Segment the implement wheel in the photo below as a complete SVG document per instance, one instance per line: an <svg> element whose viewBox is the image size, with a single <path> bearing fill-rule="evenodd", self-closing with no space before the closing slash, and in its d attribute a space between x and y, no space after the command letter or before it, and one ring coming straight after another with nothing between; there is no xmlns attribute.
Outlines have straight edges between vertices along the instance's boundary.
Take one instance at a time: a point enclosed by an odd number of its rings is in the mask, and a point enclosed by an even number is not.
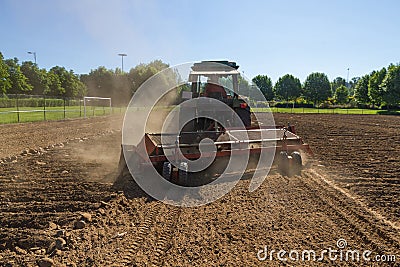
<svg viewBox="0 0 400 267"><path fill-rule="evenodd" d="M297 151L296 151L291 154L292 158L292 172L294 175L298 175L301 174L302 166L302 159L301 154Z"/></svg>
<svg viewBox="0 0 400 267"><path fill-rule="evenodd" d="M188 186L189 185L188 172L188 166L187 162L181 162L180 165L178 172L178 175L179 183L184 186Z"/></svg>
<svg viewBox="0 0 400 267"><path fill-rule="evenodd" d="M281 151L278 156L278 170L280 174L284 175L288 175L289 173L289 157L286 151Z"/></svg>
<svg viewBox="0 0 400 267"><path fill-rule="evenodd" d="M169 181L171 181L172 175L172 164L169 162L165 162L163 163L162 176L163 178Z"/></svg>

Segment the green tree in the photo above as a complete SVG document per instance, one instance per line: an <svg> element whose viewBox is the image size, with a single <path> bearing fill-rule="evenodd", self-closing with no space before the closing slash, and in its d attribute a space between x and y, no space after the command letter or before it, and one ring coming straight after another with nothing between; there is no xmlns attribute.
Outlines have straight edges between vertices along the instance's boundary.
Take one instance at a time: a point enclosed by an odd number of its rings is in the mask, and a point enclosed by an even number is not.
<svg viewBox="0 0 400 267"><path fill-rule="evenodd" d="M400 102L400 66L399 64L395 65L391 64L388 68L386 77L384 79L382 83L381 88L383 92L383 99L387 105L388 109L392 106L397 106Z"/></svg>
<svg viewBox="0 0 400 267"><path fill-rule="evenodd" d="M7 92L8 93L15 94L19 94L24 92L28 92L32 90L32 85L29 84L28 81L27 77L21 72L20 65L18 64L18 60L19 59L15 58L13 59L9 59L5 60L5 63L8 67L8 72L11 86Z"/></svg>
<svg viewBox="0 0 400 267"><path fill-rule="evenodd" d="M353 77L350 81L348 85L349 95L352 96L354 95L355 87L355 86L360 79L360 77Z"/></svg>
<svg viewBox="0 0 400 267"><path fill-rule="evenodd" d="M83 96L86 94L87 90L86 86L81 82L79 76L72 71L74 70L71 70L67 73L69 73L67 81L68 81L68 86L66 86L66 95L69 97L74 97Z"/></svg>
<svg viewBox="0 0 400 267"><path fill-rule="evenodd" d="M144 65L143 63L138 65L134 68L130 69L129 74L128 73L129 78L132 82L132 91L135 92L142 84L144 82L152 76L164 69L169 67L169 65L165 63L164 63L160 60L156 60Z"/></svg>
<svg viewBox="0 0 400 267"><path fill-rule="evenodd" d="M253 83L256 84L259 89L260 89L267 101L270 101L274 99L275 94L273 89L273 85L271 79L266 75L256 75L252 80Z"/></svg>
<svg viewBox="0 0 400 267"><path fill-rule="evenodd" d="M88 95L90 96L111 97L111 93L114 88L113 81L113 76L115 75L113 71L106 69L103 65L94 70L91 70L89 74L81 75L81 81L87 86L88 90Z"/></svg>
<svg viewBox="0 0 400 267"><path fill-rule="evenodd" d="M382 104L384 92L383 91L381 85L387 73L386 68L382 68L381 70L377 71L373 71L370 75L369 81L368 84L368 95L372 104L376 106L380 106Z"/></svg>
<svg viewBox="0 0 400 267"><path fill-rule="evenodd" d="M46 76L47 76L47 87L44 91L44 94L54 96L60 96L62 93L62 89L60 79L58 75L53 72L49 71Z"/></svg>
<svg viewBox="0 0 400 267"><path fill-rule="evenodd" d="M61 87L59 89L59 93L64 96L69 98L83 95L85 91L85 85L80 81L78 76L74 74L73 70L67 71L64 67L56 66L52 68L51 68L49 72L51 72L58 76L60 83Z"/></svg>
<svg viewBox="0 0 400 267"><path fill-rule="evenodd" d="M338 104L346 104L348 101L349 92L347 87L343 85L342 85L338 87L335 92L335 99Z"/></svg>
<svg viewBox="0 0 400 267"><path fill-rule="evenodd" d="M21 71L27 78L28 82L32 85L32 89L31 94L37 95L41 95L42 94L48 89L47 72L45 69L39 69L37 65L30 61L26 61L21 63Z"/></svg>
<svg viewBox="0 0 400 267"><path fill-rule="evenodd" d="M305 99L314 103L315 107L316 106L321 102L326 100L330 97L332 96L331 86L328 78L326 74L317 72L313 73L311 73L306 79L304 85L304 92L303 92Z"/></svg>
<svg viewBox="0 0 400 267"><path fill-rule="evenodd" d="M75 74L74 74L72 70L70 70L70 78L69 76L71 87L71 93L70 93L72 97L82 97L86 95L87 93L87 89L86 85L82 82L81 81L79 75Z"/></svg>
<svg viewBox="0 0 400 267"><path fill-rule="evenodd" d="M346 80L344 78L340 77L337 77L332 81L331 86L333 94L335 94L337 88L339 88L341 86L346 86Z"/></svg>
<svg viewBox="0 0 400 267"><path fill-rule="evenodd" d="M370 102L370 98L368 94L368 87L370 75L368 74L363 76L358 80L358 81L355 86L354 96L357 102L363 104L369 104Z"/></svg>
<svg viewBox="0 0 400 267"><path fill-rule="evenodd" d="M241 95L245 96L250 97L251 93L251 91L250 93L251 87L249 83L246 79L239 75L238 78L238 94Z"/></svg>
<svg viewBox="0 0 400 267"><path fill-rule="evenodd" d="M133 85L127 73L122 73L119 68L114 71L106 69L104 66L101 66L86 75L81 75L80 80L86 85L87 89L87 94L90 96L111 97L114 105L126 105L130 99L132 95L132 87Z"/></svg>
<svg viewBox="0 0 400 267"><path fill-rule="evenodd" d="M1 52L0 53L0 93L1 93L5 94L11 87L10 75L9 74L8 70L8 66L5 64L3 56Z"/></svg>
<svg viewBox="0 0 400 267"><path fill-rule="evenodd" d="M287 101L285 102L289 102L289 100L296 100L301 94L301 84L299 79L290 74L287 74L282 77L279 78L275 85L275 89L276 95L283 99Z"/></svg>

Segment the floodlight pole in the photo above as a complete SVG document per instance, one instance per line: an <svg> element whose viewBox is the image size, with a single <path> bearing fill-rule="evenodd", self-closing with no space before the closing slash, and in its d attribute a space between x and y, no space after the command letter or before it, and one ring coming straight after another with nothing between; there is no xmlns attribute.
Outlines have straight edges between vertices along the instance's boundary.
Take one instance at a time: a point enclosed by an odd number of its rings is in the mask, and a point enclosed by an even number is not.
<svg viewBox="0 0 400 267"><path fill-rule="evenodd" d="M123 58L128 55L124 53L121 53L117 55L121 56L121 65L122 69L121 67L122 74L124 72L123 67Z"/></svg>
<svg viewBox="0 0 400 267"><path fill-rule="evenodd" d="M35 66L37 64L36 59L36 52L29 51L26 53L31 54L32 54L34 58L34 60Z"/></svg>
<svg viewBox="0 0 400 267"><path fill-rule="evenodd" d="M348 86L346 87L349 87L349 69L351 68L347 68L347 84Z"/></svg>

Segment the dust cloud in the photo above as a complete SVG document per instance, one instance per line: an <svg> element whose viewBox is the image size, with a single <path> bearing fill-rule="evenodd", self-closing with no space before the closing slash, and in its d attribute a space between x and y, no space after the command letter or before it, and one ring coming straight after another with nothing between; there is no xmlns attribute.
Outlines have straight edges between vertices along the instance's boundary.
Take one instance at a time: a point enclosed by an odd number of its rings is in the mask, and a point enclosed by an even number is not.
<svg viewBox="0 0 400 267"><path fill-rule="evenodd" d="M67 156L77 158L82 164L83 171L87 173L86 177L87 181L91 181L105 183L113 183L117 176L118 166L121 150L121 135L119 131L117 131L111 134L102 136L98 138L90 139L77 143L71 144L71 155Z"/></svg>

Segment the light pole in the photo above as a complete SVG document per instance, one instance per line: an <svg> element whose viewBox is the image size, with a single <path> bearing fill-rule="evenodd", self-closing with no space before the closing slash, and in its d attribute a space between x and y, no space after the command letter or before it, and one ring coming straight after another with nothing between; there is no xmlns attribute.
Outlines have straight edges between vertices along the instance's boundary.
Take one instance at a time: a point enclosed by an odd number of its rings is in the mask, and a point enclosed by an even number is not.
<svg viewBox="0 0 400 267"><path fill-rule="evenodd" d="M124 72L123 69L123 59L126 55L127 57L127 54L121 53L117 55L120 56L121 56L121 63L122 69L121 67L122 73Z"/></svg>
<svg viewBox="0 0 400 267"><path fill-rule="evenodd" d="M348 86L346 87L349 87L349 68L347 68L347 84Z"/></svg>
<svg viewBox="0 0 400 267"><path fill-rule="evenodd" d="M36 52L33 52L29 51L26 53L31 54L34 56L34 62L36 65Z"/></svg>

